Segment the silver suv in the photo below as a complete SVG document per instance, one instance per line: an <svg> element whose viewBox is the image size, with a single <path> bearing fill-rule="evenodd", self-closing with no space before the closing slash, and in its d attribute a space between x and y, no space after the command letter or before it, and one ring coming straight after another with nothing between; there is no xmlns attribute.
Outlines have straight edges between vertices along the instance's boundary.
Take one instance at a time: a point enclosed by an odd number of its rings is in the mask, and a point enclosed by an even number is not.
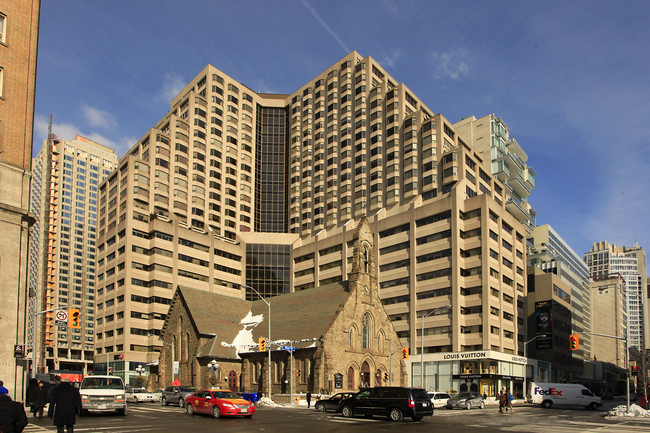
<svg viewBox="0 0 650 433"><path fill-rule="evenodd" d="M197 391L197 389L193 387L185 386L167 386L162 392L162 398L161 396L162 405L166 406L170 404L177 404L181 407L184 407L185 398L190 395Z"/></svg>

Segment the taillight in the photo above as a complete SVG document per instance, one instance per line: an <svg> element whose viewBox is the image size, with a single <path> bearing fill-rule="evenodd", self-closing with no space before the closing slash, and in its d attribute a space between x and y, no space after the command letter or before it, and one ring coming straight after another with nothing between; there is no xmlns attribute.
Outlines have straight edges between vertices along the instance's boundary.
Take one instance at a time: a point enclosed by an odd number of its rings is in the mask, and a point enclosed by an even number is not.
<svg viewBox="0 0 650 433"><path fill-rule="evenodd" d="M415 407L415 401L413 399L409 399L408 403L409 407Z"/></svg>

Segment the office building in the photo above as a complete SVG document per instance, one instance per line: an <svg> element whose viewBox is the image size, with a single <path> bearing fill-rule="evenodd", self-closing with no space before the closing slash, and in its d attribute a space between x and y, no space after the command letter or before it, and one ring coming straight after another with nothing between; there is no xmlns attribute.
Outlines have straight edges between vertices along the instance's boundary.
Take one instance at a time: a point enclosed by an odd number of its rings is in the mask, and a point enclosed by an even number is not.
<svg viewBox="0 0 650 433"><path fill-rule="evenodd" d="M50 311L39 316L36 332L36 371L67 370L87 372L92 363L94 350L96 251L99 185L116 167L118 158L115 151L78 135L72 140L60 140L54 137L46 141L33 162L33 170L30 211L36 216L36 222L31 230L29 261L29 290L34 295L30 300L30 315L37 311ZM67 312L67 306L80 310L81 323L79 328L67 328L67 320L57 320L56 313L58 307ZM28 341L34 341L33 321L28 324ZM63 322L61 326L57 326L57 322Z"/></svg>
<svg viewBox="0 0 650 433"><path fill-rule="evenodd" d="M13 399L22 400L25 368L23 358L26 354L25 337L27 282L27 256L29 237L29 226L33 220L28 214L31 170L32 140L40 0L10 0L0 3L0 232L2 236L0 240L0 291L2 302L0 309L0 324L3 330L0 340L0 376Z"/></svg>
<svg viewBox="0 0 650 433"><path fill-rule="evenodd" d="M645 291L647 284L646 254L643 248L637 244L633 247L618 247L605 241L595 242L591 250L584 255L584 260L589 268L591 278L595 280L599 278L615 274L621 275L625 282L625 291L627 322L627 336L630 347L634 347L640 352L645 352L644 317L645 300L646 301Z"/></svg>
<svg viewBox="0 0 650 433"><path fill-rule="evenodd" d="M183 286L253 300L258 296L244 285L251 285L264 297L317 287L344 280L351 269L353 229L367 216L374 236L375 273L379 278L380 296L404 346L419 354L422 319L426 314L424 338L425 381L429 389L479 388L493 396L501 385L521 390L523 367L526 229L507 209L506 185L490 172L489 164L463 140L443 115L436 114L371 58L352 52L289 95L259 94L209 65L172 100L171 109L120 161L118 168L100 187L100 208L98 256L96 372L106 368L127 375L140 363L155 363L162 346L159 334L175 289ZM419 357L412 356L408 372L419 379ZM471 359L459 354L471 352Z"/></svg>
<svg viewBox="0 0 650 433"><path fill-rule="evenodd" d="M493 114L489 114L479 119L474 116L467 117L453 125L458 132L477 152L486 162L487 166L491 169L490 173L499 179L506 186L506 209L531 230L536 227L536 213L530 204L528 198L535 187L535 180L536 172L528 163L528 156L515 138L510 135L510 131L503 119Z"/></svg>
<svg viewBox="0 0 650 433"><path fill-rule="evenodd" d="M621 338L618 339L594 336L596 342L592 350L594 360L613 364L621 368L626 368L626 356L624 338L626 334L627 323L625 295L625 280L619 273L596 277L591 282L590 286L592 293L592 332L598 334Z"/></svg>

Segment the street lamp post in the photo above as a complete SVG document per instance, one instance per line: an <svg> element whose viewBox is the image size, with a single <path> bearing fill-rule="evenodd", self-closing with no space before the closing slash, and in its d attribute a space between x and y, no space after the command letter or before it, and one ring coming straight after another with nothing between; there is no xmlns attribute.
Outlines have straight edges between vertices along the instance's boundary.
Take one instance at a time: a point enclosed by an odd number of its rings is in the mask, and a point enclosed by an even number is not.
<svg viewBox="0 0 650 433"><path fill-rule="evenodd" d="M440 309L451 308L451 304L435 308L425 315L422 315L422 324L421 347L420 353L421 363L421 381L420 386L421 384L422 389L426 390L424 382L424 319L430 316Z"/></svg>
<svg viewBox="0 0 650 433"><path fill-rule="evenodd" d="M524 401L527 401L527 367L528 363L527 352L527 345L531 342L539 338L544 338L548 336L545 334L541 334L543 335L538 335L529 340L524 343L524 357L526 360L524 366L523 392Z"/></svg>
<svg viewBox="0 0 650 433"><path fill-rule="evenodd" d="M142 366L143 365L138 365L135 370L138 375L138 384L141 388L142 384L142 374L143 374L145 370Z"/></svg>
<svg viewBox="0 0 650 433"><path fill-rule="evenodd" d="M271 399L272 397L272 388L271 373L271 346L272 342L271 337L271 308L270 304L256 289L251 286L247 285L241 285L245 288L250 289L256 293L260 298L268 307L268 340L267 344L268 356L268 367L267 371L268 379L268 398Z"/></svg>

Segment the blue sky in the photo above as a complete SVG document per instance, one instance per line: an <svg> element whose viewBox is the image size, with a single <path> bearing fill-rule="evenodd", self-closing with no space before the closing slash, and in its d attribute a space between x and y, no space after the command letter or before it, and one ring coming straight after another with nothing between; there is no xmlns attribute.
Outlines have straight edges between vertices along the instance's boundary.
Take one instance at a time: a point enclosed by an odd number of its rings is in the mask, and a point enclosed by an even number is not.
<svg viewBox="0 0 650 433"><path fill-rule="evenodd" d="M168 111L171 98L209 63L258 92L291 93L351 51L375 58L395 79L406 84L429 108L454 122L471 115L479 117L492 113L502 117L529 157L529 164L537 171L536 188L530 198L540 224L551 224L580 256L598 240L632 247L635 241L650 250L649 210L650 184L648 179L650 122L650 1L561 1L269 0L263 1L169 0L46 0L42 2L39 40L34 155L46 137L48 113L54 116L54 132L68 140L78 133L115 149L120 157Z"/></svg>

